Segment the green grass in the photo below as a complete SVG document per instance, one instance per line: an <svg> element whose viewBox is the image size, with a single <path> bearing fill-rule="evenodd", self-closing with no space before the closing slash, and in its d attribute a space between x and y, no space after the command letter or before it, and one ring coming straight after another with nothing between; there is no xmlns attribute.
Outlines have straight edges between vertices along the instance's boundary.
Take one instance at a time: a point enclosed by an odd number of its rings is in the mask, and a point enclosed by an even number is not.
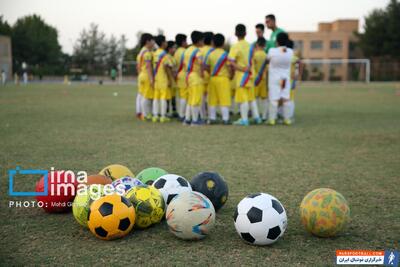
<svg viewBox="0 0 400 267"><path fill-rule="evenodd" d="M0 88L0 191L2 195L0 213L0 265L190 265L231 265L316 266L333 265L335 249L399 249L400 229L399 187L400 183L400 86L396 84L372 84L368 85L358 84L341 85L323 84L301 86L297 96L297 122L291 127L254 126L247 128L228 126L184 127L177 123L155 124L138 121L134 117L135 88L131 86L63 85L49 85L9 86ZM71 214L47 214L38 208L8 208L9 200L30 200L31 198L9 198L8 193L8 181L7 170L16 167L45 169L53 166L61 169L84 170L94 174L110 163L120 163L128 166L136 173L149 166L158 166L189 179L200 171L213 170L222 174L227 180L230 190L230 197L225 207L218 213L214 231L203 241L187 242L176 239L163 223L144 231L134 231L123 239L107 242L96 239L91 233L77 224ZM282 239L271 247L256 247L244 244L235 231L232 218L235 206L247 194L261 191L269 193L280 199L288 213L288 228ZM342 193L350 204L352 220L348 228L339 237L328 239L318 238L307 234L300 223L298 207L306 192L319 187L330 187ZM18 190L33 190L37 178L20 177L15 184Z"/></svg>

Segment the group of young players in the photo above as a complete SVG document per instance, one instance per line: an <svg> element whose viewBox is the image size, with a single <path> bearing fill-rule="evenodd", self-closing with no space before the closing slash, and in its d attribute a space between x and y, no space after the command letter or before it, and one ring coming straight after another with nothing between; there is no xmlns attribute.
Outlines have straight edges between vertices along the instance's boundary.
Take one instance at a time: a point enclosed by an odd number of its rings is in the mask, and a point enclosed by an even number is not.
<svg viewBox="0 0 400 267"><path fill-rule="evenodd" d="M245 40L246 34L246 27L242 24L238 24L235 28L235 34L238 41L230 47L229 52L225 51L225 39L223 35L206 32L192 31L191 36L192 45L188 46L187 35L177 33L175 41L167 41L164 35L153 36L148 33L142 34L140 42L141 49L137 57L138 85L138 92L136 100L136 109L137 117L143 120L162 123L170 121L172 114L176 112L183 124L197 126L205 123L212 124L217 123L217 110L219 106L223 124L231 124L230 115L237 105L241 118L233 122L234 125L248 126L251 122L258 125L265 121L268 125L275 125L278 118L282 118L283 124L289 125L293 122L294 108L294 92L299 66L299 59L293 52L293 43L282 29L276 27L276 21L274 15L267 15L266 20L267 27L273 31L268 42L264 37L264 24L256 24L257 41L251 44ZM249 112L253 118L249 121Z"/></svg>

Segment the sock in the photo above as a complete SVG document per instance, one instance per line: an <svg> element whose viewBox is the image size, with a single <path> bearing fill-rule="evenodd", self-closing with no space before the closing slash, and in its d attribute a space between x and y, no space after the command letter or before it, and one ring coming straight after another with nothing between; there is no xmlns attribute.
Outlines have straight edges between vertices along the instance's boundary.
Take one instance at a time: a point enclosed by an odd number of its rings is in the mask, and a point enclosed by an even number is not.
<svg viewBox="0 0 400 267"><path fill-rule="evenodd" d="M269 120L276 120L278 105L278 101L270 101L269 105L269 109L268 114L269 112L268 116L269 114Z"/></svg>
<svg viewBox="0 0 400 267"><path fill-rule="evenodd" d="M259 119L260 116L259 115L257 103L255 100L251 102L251 107L252 117L255 119Z"/></svg>
<svg viewBox="0 0 400 267"><path fill-rule="evenodd" d="M278 103L277 116L280 118L284 117L283 116L283 106Z"/></svg>
<svg viewBox="0 0 400 267"><path fill-rule="evenodd" d="M294 118L295 106L295 102L293 100L289 101L290 103L290 109L289 116L292 120Z"/></svg>
<svg viewBox="0 0 400 267"><path fill-rule="evenodd" d="M229 107L221 107L221 108L222 117L223 121L227 122L225 121L229 121Z"/></svg>
<svg viewBox="0 0 400 267"><path fill-rule="evenodd" d="M140 93L137 93L136 102L136 114L138 114L142 113L142 97Z"/></svg>
<svg viewBox="0 0 400 267"><path fill-rule="evenodd" d="M176 99L174 96L170 101L171 104L170 109L170 114L174 114L172 113L176 112L177 108L176 110Z"/></svg>
<svg viewBox="0 0 400 267"><path fill-rule="evenodd" d="M269 100L266 98L267 99L262 99L262 119L265 120L267 119L268 113Z"/></svg>
<svg viewBox="0 0 400 267"><path fill-rule="evenodd" d="M153 101L153 107L152 112L153 110L153 115L154 117L158 117L159 104L159 100L155 99Z"/></svg>
<svg viewBox="0 0 400 267"><path fill-rule="evenodd" d="M233 113L235 113L235 104L234 97L231 98L231 102L230 111Z"/></svg>
<svg viewBox="0 0 400 267"><path fill-rule="evenodd" d="M174 102L173 100L175 99L172 99L168 101L168 107L167 111L168 109L168 114L171 115L173 114L174 108Z"/></svg>
<svg viewBox="0 0 400 267"><path fill-rule="evenodd" d="M290 115L291 108L291 104L290 101L286 101L284 102L283 103L283 118L286 120L291 118Z"/></svg>
<svg viewBox="0 0 400 267"><path fill-rule="evenodd" d="M193 106L191 107L192 115L192 122L197 122L199 118L201 108L198 106Z"/></svg>
<svg viewBox="0 0 400 267"><path fill-rule="evenodd" d="M185 114L185 119L186 121L190 121L191 119L191 107L190 105L186 105Z"/></svg>
<svg viewBox="0 0 400 267"><path fill-rule="evenodd" d="M257 99L256 97L256 100L259 112L261 109L262 111L262 100L259 96Z"/></svg>
<svg viewBox="0 0 400 267"><path fill-rule="evenodd" d="M201 119L205 119L206 117L207 112L206 107L206 96L204 96L203 95L202 100L201 106L199 110L200 117Z"/></svg>
<svg viewBox="0 0 400 267"><path fill-rule="evenodd" d="M179 105L179 117L181 118L185 117L186 105L186 100L184 98L180 98Z"/></svg>
<svg viewBox="0 0 400 267"><path fill-rule="evenodd" d="M212 120L216 120L216 107L209 106L208 111L209 115L209 119Z"/></svg>
<svg viewBox="0 0 400 267"><path fill-rule="evenodd" d="M146 115L150 113L149 108L149 102L151 102L147 99L143 97L142 98L142 103L141 101L142 109L142 113L144 117L148 116Z"/></svg>
<svg viewBox="0 0 400 267"><path fill-rule="evenodd" d="M164 118L165 118L167 111L167 101L163 99L161 101L160 99L161 105L161 117Z"/></svg>
<svg viewBox="0 0 400 267"><path fill-rule="evenodd" d="M248 102L242 102L244 103L240 103L240 111L241 119L244 121L248 121L248 118L249 106Z"/></svg>

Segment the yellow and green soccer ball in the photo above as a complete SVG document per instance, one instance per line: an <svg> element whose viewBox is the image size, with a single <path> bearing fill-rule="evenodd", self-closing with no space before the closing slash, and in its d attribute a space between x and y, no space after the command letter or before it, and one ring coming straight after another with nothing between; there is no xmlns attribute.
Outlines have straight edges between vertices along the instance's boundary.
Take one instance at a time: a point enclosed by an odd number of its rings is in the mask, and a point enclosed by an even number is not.
<svg viewBox="0 0 400 267"><path fill-rule="evenodd" d="M346 200L339 192L328 188L320 188L312 191L307 194L302 201L300 207L300 212L301 220L306 229L306 230L319 237L331 237L336 235L345 228L346 224L350 221L350 209Z"/></svg>
<svg viewBox="0 0 400 267"><path fill-rule="evenodd" d="M130 169L125 166L117 164L112 164L102 169L99 173L101 175L103 175L112 179L112 181L119 179L126 176L132 177L136 177L135 176Z"/></svg>
<svg viewBox="0 0 400 267"><path fill-rule="evenodd" d="M83 193L78 193L75 198L72 205L73 216L79 224L85 227L88 227L87 223L88 219L88 215L91 203L95 200L99 199L100 197L104 196L104 185L96 184L87 187L87 190Z"/></svg>
<svg viewBox="0 0 400 267"><path fill-rule="evenodd" d="M129 199L132 203L135 208L136 212L136 216L135 227L143 229L161 221L164 215L165 211L165 205L164 200L160 192L155 188L151 186L144 185L140 185L132 188L125 193L125 197Z"/></svg>

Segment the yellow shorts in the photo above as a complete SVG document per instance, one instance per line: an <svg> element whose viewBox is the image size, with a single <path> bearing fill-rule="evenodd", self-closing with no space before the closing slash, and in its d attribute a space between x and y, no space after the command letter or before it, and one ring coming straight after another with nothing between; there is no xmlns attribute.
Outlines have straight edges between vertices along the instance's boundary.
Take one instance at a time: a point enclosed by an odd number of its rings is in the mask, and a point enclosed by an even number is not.
<svg viewBox="0 0 400 267"><path fill-rule="evenodd" d="M141 95L145 98L149 99L153 99L154 95L154 90L151 86L150 80L146 77L140 77L139 75L139 91Z"/></svg>
<svg viewBox="0 0 400 267"><path fill-rule="evenodd" d="M140 73L138 76L138 92L142 95L144 94L146 87L150 86L150 82L148 78L148 76L146 76Z"/></svg>
<svg viewBox="0 0 400 267"><path fill-rule="evenodd" d="M201 106L204 92L204 85L202 84L198 84L200 85L195 85L188 88L188 104L191 106Z"/></svg>
<svg viewBox="0 0 400 267"><path fill-rule="evenodd" d="M254 87L238 87L240 88L236 88L235 95L235 102L239 103L250 102L255 100L255 96Z"/></svg>
<svg viewBox="0 0 400 267"><path fill-rule="evenodd" d="M176 87L172 87L171 90L171 98L175 98L177 89Z"/></svg>
<svg viewBox="0 0 400 267"><path fill-rule="evenodd" d="M154 95L154 99L159 100L169 100L171 97L171 93L169 89L168 88L168 84L164 82L157 82L156 80L155 84Z"/></svg>
<svg viewBox="0 0 400 267"><path fill-rule="evenodd" d="M231 79L233 80L230 80L231 92L231 96L235 96L236 87L236 83L235 79Z"/></svg>
<svg viewBox="0 0 400 267"><path fill-rule="evenodd" d="M186 86L185 87L181 87L177 90L179 90L179 97L182 99L188 100L188 90Z"/></svg>
<svg viewBox="0 0 400 267"><path fill-rule="evenodd" d="M210 80L209 84L208 93L208 105L213 107L218 106L230 106L231 104L231 83L228 77L212 77Z"/></svg>
<svg viewBox="0 0 400 267"><path fill-rule="evenodd" d="M259 84L255 87L255 96L263 99L267 98L268 96L267 84L265 79L262 79Z"/></svg>

